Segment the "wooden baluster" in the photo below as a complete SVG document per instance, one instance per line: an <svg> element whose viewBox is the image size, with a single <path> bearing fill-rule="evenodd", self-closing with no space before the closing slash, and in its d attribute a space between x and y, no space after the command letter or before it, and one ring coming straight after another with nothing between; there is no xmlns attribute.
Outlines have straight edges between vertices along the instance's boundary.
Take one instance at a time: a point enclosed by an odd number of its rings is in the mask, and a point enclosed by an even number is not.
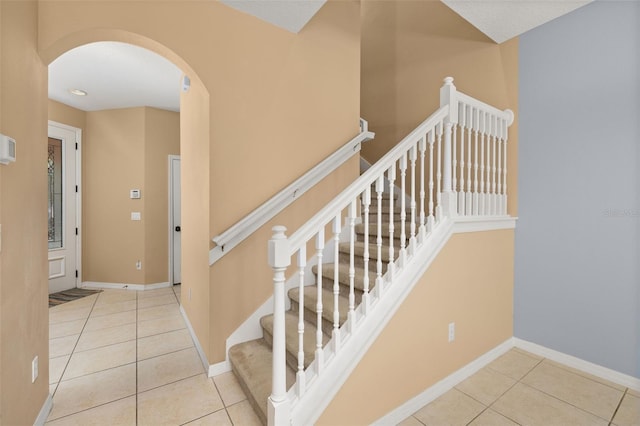
<svg viewBox="0 0 640 426"><path fill-rule="evenodd" d="M304 332L305 328L304 321L304 281L306 262L306 244L303 244L298 251L297 260L299 280L298 291L299 289L298 320L298 352L297 356L298 362L298 370L296 374L296 378L297 394L299 397L303 395L306 389L306 376L304 373L304 361L305 357L304 348Z"/></svg>
<svg viewBox="0 0 640 426"><path fill-rule="evenodd" d="M376 280L375 284L376 288L376 293L379 298L382 294L382 196L384 189L384 175L381 175L376 181L377 207L377 235L376 239L377 251L377 262L376 266L377 270Z"/></svg>
<svg viewBox="0 0 640 426"><path fill-rule="evenodd" d="M268 261L274 272L273 282L274 288L273 306L274 310L273 322L272 349L272 391L268 401L269 421L273 424L284 424L289 422L290 404L287 395L286 373L287 369L286 360L285 313L285 272L290 263L289 242L285 234L286 228L282 226L275 226L273 230L273 235L268 244Z"/></svg>
<svg viewBox="0 0 640 426"><path fill-rule="evenodd" d="M407 158L407 154L405 151L400 159L401 188L400 195L401 212L400 213L400 239L399 262L400 267L404 267L407 255L406 250L406 180Z"/></svg>
<svg viewBox="0 0 640 426"><path fill-rule="evenodd" d="M482 110L480 118L481 145L480 156L480 182L479 205L479 215L485 215L485 187L484 180L485 172L484 174L485 168L484 158L485 144L486 115Z"/></svg>
<svg viewBox="0 0 640 426"><path fill-rule="evenodd" d="M333 313L333 327L332 334L334 353L338 351L341 343L339 329L340 325L339 304L338 305L340 288L339 279L339 267L340 263L339 258L339 250L341 227L341 214L338 214L334 219L332 228L334 243L334 267L333 298L334 304Z"/></svg>
<svg viewBox="0 0 640 426"><path fill-rule="evenodd" d="M458 214L463 215L465 214L466 206L465 201L465 181L464 177L465 159L465 144L464 131L466 124L466 105L462 103L459 103L459 120L458 125L460 128L460 163L459 172L460 176L459 181L458 203ZM454 175L455 173L455 167L454 169Z"/></svg>
<svg viewBox="0 0 640 426"><path fill-rule="evenodd" d="M472 215L479 215L479 195L478 191L479 181L478 172L479 174L478 151L478 135L480 127L480 111L474 108L474 183L473 202L473 206Z"/></svg>
<svg viewBox="0 0 640 426"><path fill-rule="evenodd" d="M350 243L349 266L349 295L348 299L349 301L348 320L350 333L355 329L355 236L355 226L357 210L357 204L356 200L353 200L350 205L348 214L349 214L350 235L349 239Z"/></svg>
<svg viewBox="0 0 640 426"><path fill-rule="evenodd" d="M504 150L504 154L503 159L504 157L503 178L503 209L502 213L505 215L507 214L508 204L507 206L508 201L507 184L507 170L508 158L507 154L508 136L508 123L506 119L503 122L504 134L504 144L503 142Z"/></svg>
<svg viewBox="0 0 640 426"><path fill-rule="evenodd" d="M410 230L409 251L409 255L412 256L415 254L416 244L416 175L417 146L413 145L409 152L409 156L411 167L411 192L410 203L411 215Z"/></svg>
<svg viewBox="0 0 640 426"><path fill-rule="evenodd" d="M323 343L322 321L323 315L322 290L322 279L323 262L322 264L324 245L324 227L321 228L316 236L316 246L315 244L317 261L317 297L316 312L317 316L316 345L315 356L317 364L317 373L321 375L324 365L324 360L322 347Z"/></svg>
<svg viewBox="0 0 640 426"><path fill-rule="evenodd" d="M434 212L434 176L435 172L434 167L434 155L435 133L435 129L429 133L429 137L428 141L429 145L429 160L430 164L429 171L429 205L428 203L429 211L429 215L427 221L427 232L432 232L434 228L435 223Z"/></svg>
<svg viewBox="0 0 640 426"><path fill-rule="evenodd" d="M425 220L426 216L425 211L425 165L426 141L426 134L419 140L420 162L420 171L421 175L420 180L420 219L419 236L419 240L421 244L423 243L426 235L426 227ZM428 173L431 174L431 168Z"/></svg>
<svg viewBox="0 0 640 426"><path fill-rule="evenodd" d="M389 220L389 251L388 268L389 282L393 282L395 260L394 239L394 224L395 220L394 201L394 191L396 175L396 166L395 163L387 170L387 178L389 182L389 209L390 213Z"/></svg>
<svg viewBox="0 0 640 426"><path fill-rule="evenodd" d="M468 110L466 115L467 131L468 135L467 140L467 190L465 196L465 215L472 215L472 192L471 188L472 184L471 176L472 164L472 152L471 148L472 144L473 113L473 108L469 105Z"/></svg>
<svg viewBox="0 0 640 426"><path fill-rule="evenodd" d="M491 178L492 182L490 200L491 200L490 207L490 214L493 215L496 213L496 173L497 169L496 164L497 164L496 160L497 148L496 150L497 138L497 117L492 116L492 153Z"/></svg>
<svg viewBox="0 0 640 426"><path fill-rule="evenodd" d="M497 171L496 178L497 182L496 193L496 197L494 215L500 215L502 212L502 136L502 119L496 117L497 123Z"/></svg>
<svg viewBox="0 0 640 426"><path fill-rule="evenodd" d="M364 195L362 200L363 204L364 230L364 251L363 255L364 263L363 292L362 301L364 314L366 315L370 307L369 288L369 259L370 255L369 250L369 207L371 203L371 188L369 184L365 190Z"/></svg>
<svg viewBox="0 0 640 426"><path fill-rule="evenodd" d="M444 180L443 184L447 181L447 162L451 168L449 175L451 180L450 189L456 198L457 186L457 127L456 123L450 122L445 125L445 131L444 164L445 169L443 172L444 176L443 180ZM450 143L446 143L447 133L451 139ZM443 185L445 191L447 191L447 185ZM449 155L451 156L448 162L447 159Z"/></svg>
<svg viewBox="0 0 640 426"><path fill-rule="evenodd" d="M442 122L439 122L436 128L437 134L437 161L436 184L437 187L436 192L436 209L435 220L439 222L442 217L442 177L442 157L441 153L442 149L442 142L443 128L444 126Z"/></svg>
<svg viewBox="0 0 640 426"><path fill-rule="evenodd" d="M492 128L491 126L492 122L491 115L486 114L487 124L486 133L487 131L486 164L485 168L486 172L486 180L485 203L485 207L484 214L489 216L490 212L491 196L490 198L491 190L491 156L492 134Z"/></svg>

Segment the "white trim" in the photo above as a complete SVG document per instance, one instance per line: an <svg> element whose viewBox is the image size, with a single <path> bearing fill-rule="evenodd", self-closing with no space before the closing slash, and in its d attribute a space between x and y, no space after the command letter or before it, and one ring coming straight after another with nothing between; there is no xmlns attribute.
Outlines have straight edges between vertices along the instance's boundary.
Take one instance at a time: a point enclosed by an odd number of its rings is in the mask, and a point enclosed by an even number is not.
<svg viewBox="0 0 640 426"><path fill-rule="evenodd" d="M65 265L66 255L62 255L64 256L50 257L48 259L48 264L49 274L48 278L49 280L66 276L65 271ZM59 262L61 266L60 268L61 272L51 275L50 270L51 272L51 265L52 261L60 261L61 259L61 262Z"/></svg>
<svg viewBox="0 0 640 426"><path fill-rule="evenodd" d="M175 284L173 281L174 266L173 251L173 228L174 224L173 211L173 173L172 160L180 160L180 155L168 155L168 226L168 248L169 252L168 261L168 267L169 271L168 280L170 284Z"/></svg>
<svg viewBox="0 0 640 426"><path fill-rule="evenodd" d="M602 366L537 344L514 337L513 340L514 346L551 360L587 373L632 389L640 392L640 379Z"/></svg>
<svg viewBox="0 0 640 426"><path fill-rule="evenodd" d="M363 142L373 139L375 134L368 131L363 131L339 149L255 210L221 234L213 237L213 242L217 245L209 252L209 265L213 264L249 236L298 198L341 165L359 151Z"/></svg>
<svg viewBox="0 0 640 426"><path fill-rule="evenodd" d="M97 282L89 281L84 281L80 286L80 288L93 288L116 289L122 289L139 291L152 290L162 288L172 287L169 282L164 282L149 284L140 284L118 283Z"/></svg>
<svg viewBox="0 0 640 426"><path fill-rule="evenodd" d="M214 377L218 375L232 371L231 363L227 360L218 363L210 365L209 364L208 373L208 377Z"/></svg>
<svg viewBox="0 0 640 426"><path fill-rule="evenodd" d="M209 363L205 353L200 343L185 311L182 305L180 305L180 311L182 315L195 346L202 363L205 369L208 373L208 377L212 377L210 373L211 367Z"/></svg>
<svg viewBox="0 0 640 426"><path fill-rule="evenodd" d="M398 424L420 409L468 378L508 351L513 347L513 340L510 338L497 346L446 377L376 421L372 423L372 426L381 426L394 424Z"/></svg>
<svg viewBox="0 0 640 426"><path fill-rule="evenodd" d="M453 233L460 233L488 231L507 229L515 229L516 225L517 217L505 216L500 217L468 216L459 216L454 218L454 226Z"/></svg>
<svg viewBox="0 0 640 426"><path fill-rule="evenodd" d="M41 408L41 409L34 423L34 426L43 426L45 423L51 411L53 406L53 402L52 395L49 393Z"/></svg>

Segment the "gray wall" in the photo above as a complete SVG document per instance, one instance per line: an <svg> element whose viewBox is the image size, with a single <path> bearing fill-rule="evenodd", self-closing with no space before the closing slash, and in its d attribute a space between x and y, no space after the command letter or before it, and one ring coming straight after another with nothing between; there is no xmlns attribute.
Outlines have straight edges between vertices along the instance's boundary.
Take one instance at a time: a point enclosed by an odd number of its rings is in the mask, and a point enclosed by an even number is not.
<svg viewBox="0 0 640 426"><path fill-rule="evenodd" d="M598 1L525 34L520 38L519 137L519 219L516 230L515 255L515 336L633 376L640 377L640 175L640 1Z"/></svg>

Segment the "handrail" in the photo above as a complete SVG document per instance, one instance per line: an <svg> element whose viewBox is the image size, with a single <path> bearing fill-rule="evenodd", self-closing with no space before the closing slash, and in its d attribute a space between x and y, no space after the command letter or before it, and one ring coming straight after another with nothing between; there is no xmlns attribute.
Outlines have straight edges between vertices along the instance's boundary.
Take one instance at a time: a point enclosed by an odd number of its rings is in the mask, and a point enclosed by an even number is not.
<svg viewBox="0 0 640 426"><path fill-rule="evenodd" d="M361 149L361 144L375 137L375 133L369 131L367 121L361 118L360 123L361 132L343 146L260 206L221 234L214 236L211 240L217 245L209 252L209 265L213 265L218 260L228 253L236 246L256 231L298 198L345 162Z"/></svg>

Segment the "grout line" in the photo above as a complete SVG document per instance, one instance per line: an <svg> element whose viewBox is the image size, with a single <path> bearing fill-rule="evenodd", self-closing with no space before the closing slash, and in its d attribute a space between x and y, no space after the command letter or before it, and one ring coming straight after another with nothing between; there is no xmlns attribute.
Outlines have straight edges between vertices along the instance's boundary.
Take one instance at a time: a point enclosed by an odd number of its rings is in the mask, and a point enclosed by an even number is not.
<svg viewBox="0 0 640 426"><path fill-rule="evenodd" d="M622 398L621 396L620 400L617 405L616 408L613 413L610 420L609 421L609 425L611 425L613 421L613 420L617 414L618 410L619 410L624 399L628 392L628 387L623 393Z"/></svg>
<svg viewBox="0 0 640 426"><path fill-rule="evenodd" d="M138 362L139 364L138 357L138 297L139 293L136 291L136 305L135 314L136 318L135 325L135 335L136 339L135 348L135 424L138 425L138 392Z"/></svg>
<svg viewBox="0 0 640 426"><path fill-rule="evenodd" d="M192 345L192 346L187 347L174 350L164 353L155 355L151 357L138 360L135 362L142 362L150 360L161 357L167 355L174 354L178 352L185 351L189 349L195 348L196 347Z"/></svg>
<svg viewBox="0 0 640 426"><path fill-rule="evenodd" d="M157 386L138 392L137 393L141 394L166 386L180 382L191 378L196 377L202 374L206 374L204 372L200 372L200 373L195 374L185 377L169 382L165 383L161 385Z"/></svg>

